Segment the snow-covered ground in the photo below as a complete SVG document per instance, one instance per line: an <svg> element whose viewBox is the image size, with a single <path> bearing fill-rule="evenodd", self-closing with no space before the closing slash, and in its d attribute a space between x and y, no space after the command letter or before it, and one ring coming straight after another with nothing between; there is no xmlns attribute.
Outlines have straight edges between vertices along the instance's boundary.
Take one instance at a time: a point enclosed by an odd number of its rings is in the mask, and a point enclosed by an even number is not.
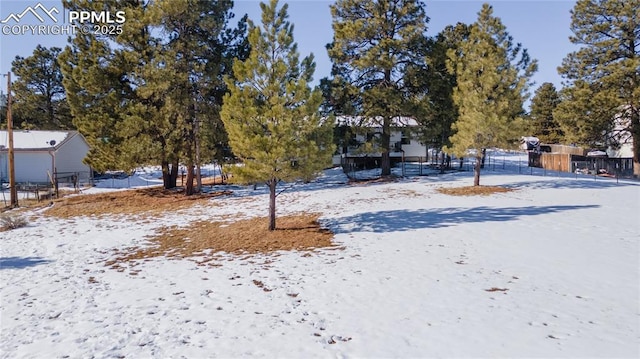
<svg viewBox="0 0 640 359"><path fill-rule="evenodd" d="M335 241L344 248L320 250L308 255L292 252L246 258L226 255L218 267L198 266L195 261L157 258L122 272L104 266L113 249L146 243L144 237L162 226L230 214L246 217L266 215L268 202L265 188L233 187L234 195L212 199L209 206L168 214L154 221L126 217L57 219L35 215L28 227L0 233L0 346L2 358L78 358L101 357L151 358L280 357L640 357L640 183L562 174L541 176L518 164L522 157L505 154L509 164L482 172L481 184L513 187L516 191L483 197L456 197L437 193L436 188L471 185L471 172L407 177L396 182L349 185L339 169L328 170L318 181L286 190L278 199L278 213L319 212L323 223L336 233Z"/></svg>

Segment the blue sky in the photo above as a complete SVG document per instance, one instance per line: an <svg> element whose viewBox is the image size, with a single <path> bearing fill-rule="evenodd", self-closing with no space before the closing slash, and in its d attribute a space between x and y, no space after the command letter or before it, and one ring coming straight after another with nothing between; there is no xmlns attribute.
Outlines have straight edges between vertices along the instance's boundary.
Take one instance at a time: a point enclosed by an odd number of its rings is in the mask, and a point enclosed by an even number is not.
<svg viewBox="0 0 640 359"><path fill-rule="evenodd" d="M426 0L426 12L430 18L427 34L434 36L446 26L461 22L470 24L476 20L478 12L485 1L493 5L494 16L500 17L503 23L516 42L522 43L532 57L538 60L539 68L533 79L536 83L531 92L544 82L552 82L558 89L562 87L562 79L557 72L557 68L568 53L577 48L569 42L570 30L570 10L576 5L574 0L510 0L488 1L464 0L434 1ZM331 41L333 35L329 7L332 1L307 0L288 0L290 20L294 25L294 38L298 44L301 57L313 53L316 60L316 72L314 77L315 81L330 75L331 64L324 46ZM0 73L6 74L10 70L11 62L17 55L25 57L30 55L38 44L47 47L57 46L63 48L66 44L66 35L11 35L0 34ZM38 4L38 0L1 0L0 5L0 20L6 19L10 14L22 12L26 7ZM236 0L235 9L236 19L246 13L257 23L260 19L259 1L249 0ZM61 1L44 0L40 2L47 8L56 7L62 10ZM0 89L6 93L6 80L1 80Z"/></svg>

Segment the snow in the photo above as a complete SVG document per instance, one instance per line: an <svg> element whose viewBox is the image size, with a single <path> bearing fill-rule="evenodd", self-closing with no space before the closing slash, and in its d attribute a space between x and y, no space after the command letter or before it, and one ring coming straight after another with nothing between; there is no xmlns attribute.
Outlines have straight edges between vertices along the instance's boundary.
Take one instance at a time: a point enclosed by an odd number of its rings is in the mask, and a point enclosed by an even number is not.
<svg viewBox="0 0 640 359"><path fill-rule="evenodd" d="M55 141L54 145L62 142L69 134L69 132L61 131L37 131L18 130L13 131L14 149L31 149L54 148L51 141ZM8 147L8 131L0 131L0 148L4 148Z"/></svg>
<svg viewBox="0 0 640 359"><path fill-rule="evenodd" d="M219 267L199 267L193 259L154 258L121 273L103 265L113 255L112 250L146 243L146 235L163 226L232 214L247 217L266 215L268 199L265 187L233 186L234 195L210 200L212 204L165 215L155 221L126 217L55 219L33 212L28 227L0 233L1 356L5 358L102 357L164 358L267 357L323 358L375 357L640 357L640 183L566 174L547 175L519 166L523 158L513 154L498 154L509 162L503 168L483 171L480 184L512 187L515 191L480 197L456 197L438 193L437 188L471 185L471 171L440 175L410 176L394 182L349 185L340 169L327 170L316 182L294 186L278 197L278 213L321 212L321 222L336 233L335 241L344 248L319 250L306 257L296 251L250 257L223 256Z"/></svg>

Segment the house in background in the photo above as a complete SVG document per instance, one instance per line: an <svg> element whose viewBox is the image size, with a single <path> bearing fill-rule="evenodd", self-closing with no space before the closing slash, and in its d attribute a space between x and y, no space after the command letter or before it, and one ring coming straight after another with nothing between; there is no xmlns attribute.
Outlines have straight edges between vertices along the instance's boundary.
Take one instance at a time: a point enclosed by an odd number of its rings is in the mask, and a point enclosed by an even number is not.
<svg viewBox="0 0 640 359"><path fill-rule="evenodd" d="M76 131L42 131L18 130L13 132L15 176L16 183L52 183L54 178L68 180L73 179L80 182L87 182L91 177L91 168L82 162L89 150L89 145L81 134ZM0 131L0 181L7 183L9 179L8 152L8 131Z"/></svg>
<svg viewBox="0 0 640 359"><path fill-rule="evenodd" d="M613 124L613 128L606 141L607 147L606 152L609 158L633 158L633 138L629 129L631 126L630 106L625 106L622 112L615 117Z"/></svg>
<svg viewBox="0 0 640 359"><path fill-rule="evenodd" d="M336 128L359 128L359 131L353 131L349 132L350 138L339 145L336 153L333 158L333 165L344 165L345 161L350 162L374 161L381 158L381 152L377 151L378 147L373 140L374 137L381 135L382 131L380 121L359 116L336 116ZM410 161L416 161L427 156L427 147L419 142L414 134L418 130L419 125L415 119L408 117L394 117L391 124L390 153L391 162ZM373 147L366 147L364 144L374 142Z"/></svg>

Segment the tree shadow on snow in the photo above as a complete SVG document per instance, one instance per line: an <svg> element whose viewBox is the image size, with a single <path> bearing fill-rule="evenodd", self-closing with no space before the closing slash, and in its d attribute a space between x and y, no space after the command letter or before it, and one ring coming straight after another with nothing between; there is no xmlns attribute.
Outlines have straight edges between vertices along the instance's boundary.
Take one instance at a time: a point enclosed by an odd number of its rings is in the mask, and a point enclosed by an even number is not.
<svg viewBox="0 0 640 359"><path fill-rule="evenodd" d="M598 178L597 180L582 178L574 179L576 178L564 178L562 179L553 179L537 180L522 182L516 182L509 184L502 185L503 187L512 188L552 189L600 189L616 187L633 186L640 186L640 183L635 183L627 181L617 183L615 179L606 179Z"/></svg>
<svg viewBox="0 0 640 359"><path fill-rule="evenodd" d="M45 259L38 257L0 257L0 270L5 269L21 269L38 265L45 264L52 262L53 261Z"/></svg>
<svg viewBox="0 0 640 359"><path fill-rule="evenodd" d="M439 228L468 223L495 222L500 222L513 220L519 217L555 213L580 209L598 208L598 205L565 205L559 206L509 207L505 208L480 207L468 208L441 208L414 210L399 210L372 212L368 212L341 218L327 219L325 223L335 233L366 232L373 232L380 233L411 230L416 229Z"/></svg>

